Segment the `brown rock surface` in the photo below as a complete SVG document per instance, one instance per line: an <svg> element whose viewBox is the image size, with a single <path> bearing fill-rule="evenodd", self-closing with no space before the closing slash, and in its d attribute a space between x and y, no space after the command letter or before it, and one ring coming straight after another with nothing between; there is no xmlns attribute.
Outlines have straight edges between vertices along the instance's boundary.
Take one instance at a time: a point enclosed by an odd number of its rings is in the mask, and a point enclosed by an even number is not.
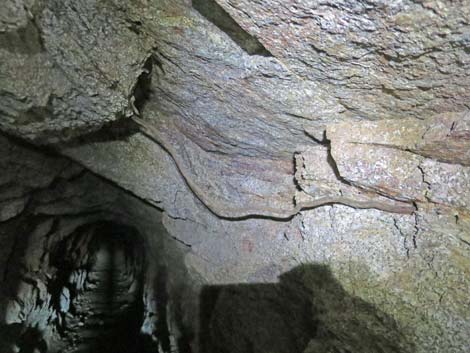
<svg viewBox="0 0 470 353"><path fill-rule="evenodd" d="M0 137L0 348L45 351L44 345L60 349L60 334L64 322L79 326L81 317L63 318L88 275L80 266L91 266L89 241L100 221L132 228L144 243L144 256L148 261L141 295L143 307L140 329L161 352L273 352L292 347L294 353L323 353L327 351L370 352L468 352L469 315L470 125L470 6L468 1L421 1L211 0L107 1L7 0L0 14L0 131L15 138ZM58 243L66 247L67 266L56 265Z"/></svg>

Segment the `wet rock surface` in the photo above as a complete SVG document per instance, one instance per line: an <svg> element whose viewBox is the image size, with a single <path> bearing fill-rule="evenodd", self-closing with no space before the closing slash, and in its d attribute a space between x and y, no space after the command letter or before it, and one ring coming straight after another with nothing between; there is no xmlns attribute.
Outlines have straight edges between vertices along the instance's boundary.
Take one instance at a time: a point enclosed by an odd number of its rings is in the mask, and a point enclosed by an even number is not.
<svg viewBox="0 0 470 353"><path fill-rule="evenodd" d="M468 350L469 315L470 171L469 54L470 8L466 1L247 1L243 0L75 1L8 1L0 16L0 130L7 135L0 137L0 345L12 352L90 351L82 339L87 334L91 343L108 324L93 326L99 315L94 309L111 282L116 285L116 297L109 296L107 318L117 321L122 313L112 305L122 303L138 310L133 327L139 349L162 352L306 352L433 352L460 353ZM92 267L91 239L97 224L107 222L132 229L132 237L141 240L145 261L131 277L121 261L116 276ZM70 274L60 274L68 266L54 264L54 249L68 239L77 239L59 257L70 259ZM71 274L73 285L52 286ZM123 244L116 235L107 244Z"/></svg>

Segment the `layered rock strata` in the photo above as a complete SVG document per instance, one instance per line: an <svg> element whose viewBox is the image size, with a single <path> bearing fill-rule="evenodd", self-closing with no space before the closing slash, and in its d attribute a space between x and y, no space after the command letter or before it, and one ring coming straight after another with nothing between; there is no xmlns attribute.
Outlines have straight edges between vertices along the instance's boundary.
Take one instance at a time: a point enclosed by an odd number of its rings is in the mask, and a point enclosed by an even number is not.
<svg viewBox="0 0 470 353"><path fill-rule="evenodd" d="M163 352L307 352L463 352L468 350L469 306L470 180L469 158L470 7L466 1L246 1L242 0L76 1L8 1L0 17L0 128L8 137L0 137L0 255L2 312L1 345L16 352L32 348L45 352L61 345L60 298L47 288L58 276L50 254L56 244L72 235L79 227L106 221L131 227L144 244L146 264L143 268L141 333Z"/></svg>

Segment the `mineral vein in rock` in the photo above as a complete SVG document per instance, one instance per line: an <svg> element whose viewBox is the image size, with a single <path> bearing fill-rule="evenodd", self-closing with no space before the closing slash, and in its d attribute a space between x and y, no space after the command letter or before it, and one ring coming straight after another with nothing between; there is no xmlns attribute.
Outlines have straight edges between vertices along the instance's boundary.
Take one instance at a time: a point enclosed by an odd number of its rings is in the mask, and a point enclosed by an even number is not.
<svg viewBox="0 0 470 353"><path fill-rule="evenodd" d="M209 198L205 196L204 191L189 177L189 173L183 164L178 160L176 150L161 137L159 131L147 121L134 116L133 119L141 128L143 133L163 147L167 151L174 161L176 166L183 177L188 186L199 200L213 213L219 217L227 219L257 218L255 217L285 220L290 219L297 214L302 211L311 209L326 205L336 204L340 204L355 208L363 209L367 209L371 208L393 213L406 214L411 214L416 210L412 203L390 200L390 202L382 202L370 200L357 200L342 196L326 196L314 200L297 203L294 207L289 209L266 207L246 207L232 208L217 204Z"/></svg>

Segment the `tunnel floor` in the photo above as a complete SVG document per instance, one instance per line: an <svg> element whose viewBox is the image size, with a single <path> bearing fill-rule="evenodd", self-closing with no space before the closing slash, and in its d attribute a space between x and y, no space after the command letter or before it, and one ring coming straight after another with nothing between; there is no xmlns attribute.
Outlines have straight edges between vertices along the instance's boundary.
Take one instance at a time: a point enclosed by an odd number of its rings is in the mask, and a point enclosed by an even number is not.
<svg viewBox="0 0 470 353"><path fill-rule="evenodd" d="M79 288L79 282L83 280L82 288L74 294L66 290L60 294L60 325L62 348L59 353L101 353L105 352L122 353L144 353L148 351L139 332L142 324L144 310L142 300L142 249L132 236L115 226L106 225L106 227L100 227L88 245L89 259L86 269L74 269L71 276ZM85 279L79 279L85 275Z"/></svg>

